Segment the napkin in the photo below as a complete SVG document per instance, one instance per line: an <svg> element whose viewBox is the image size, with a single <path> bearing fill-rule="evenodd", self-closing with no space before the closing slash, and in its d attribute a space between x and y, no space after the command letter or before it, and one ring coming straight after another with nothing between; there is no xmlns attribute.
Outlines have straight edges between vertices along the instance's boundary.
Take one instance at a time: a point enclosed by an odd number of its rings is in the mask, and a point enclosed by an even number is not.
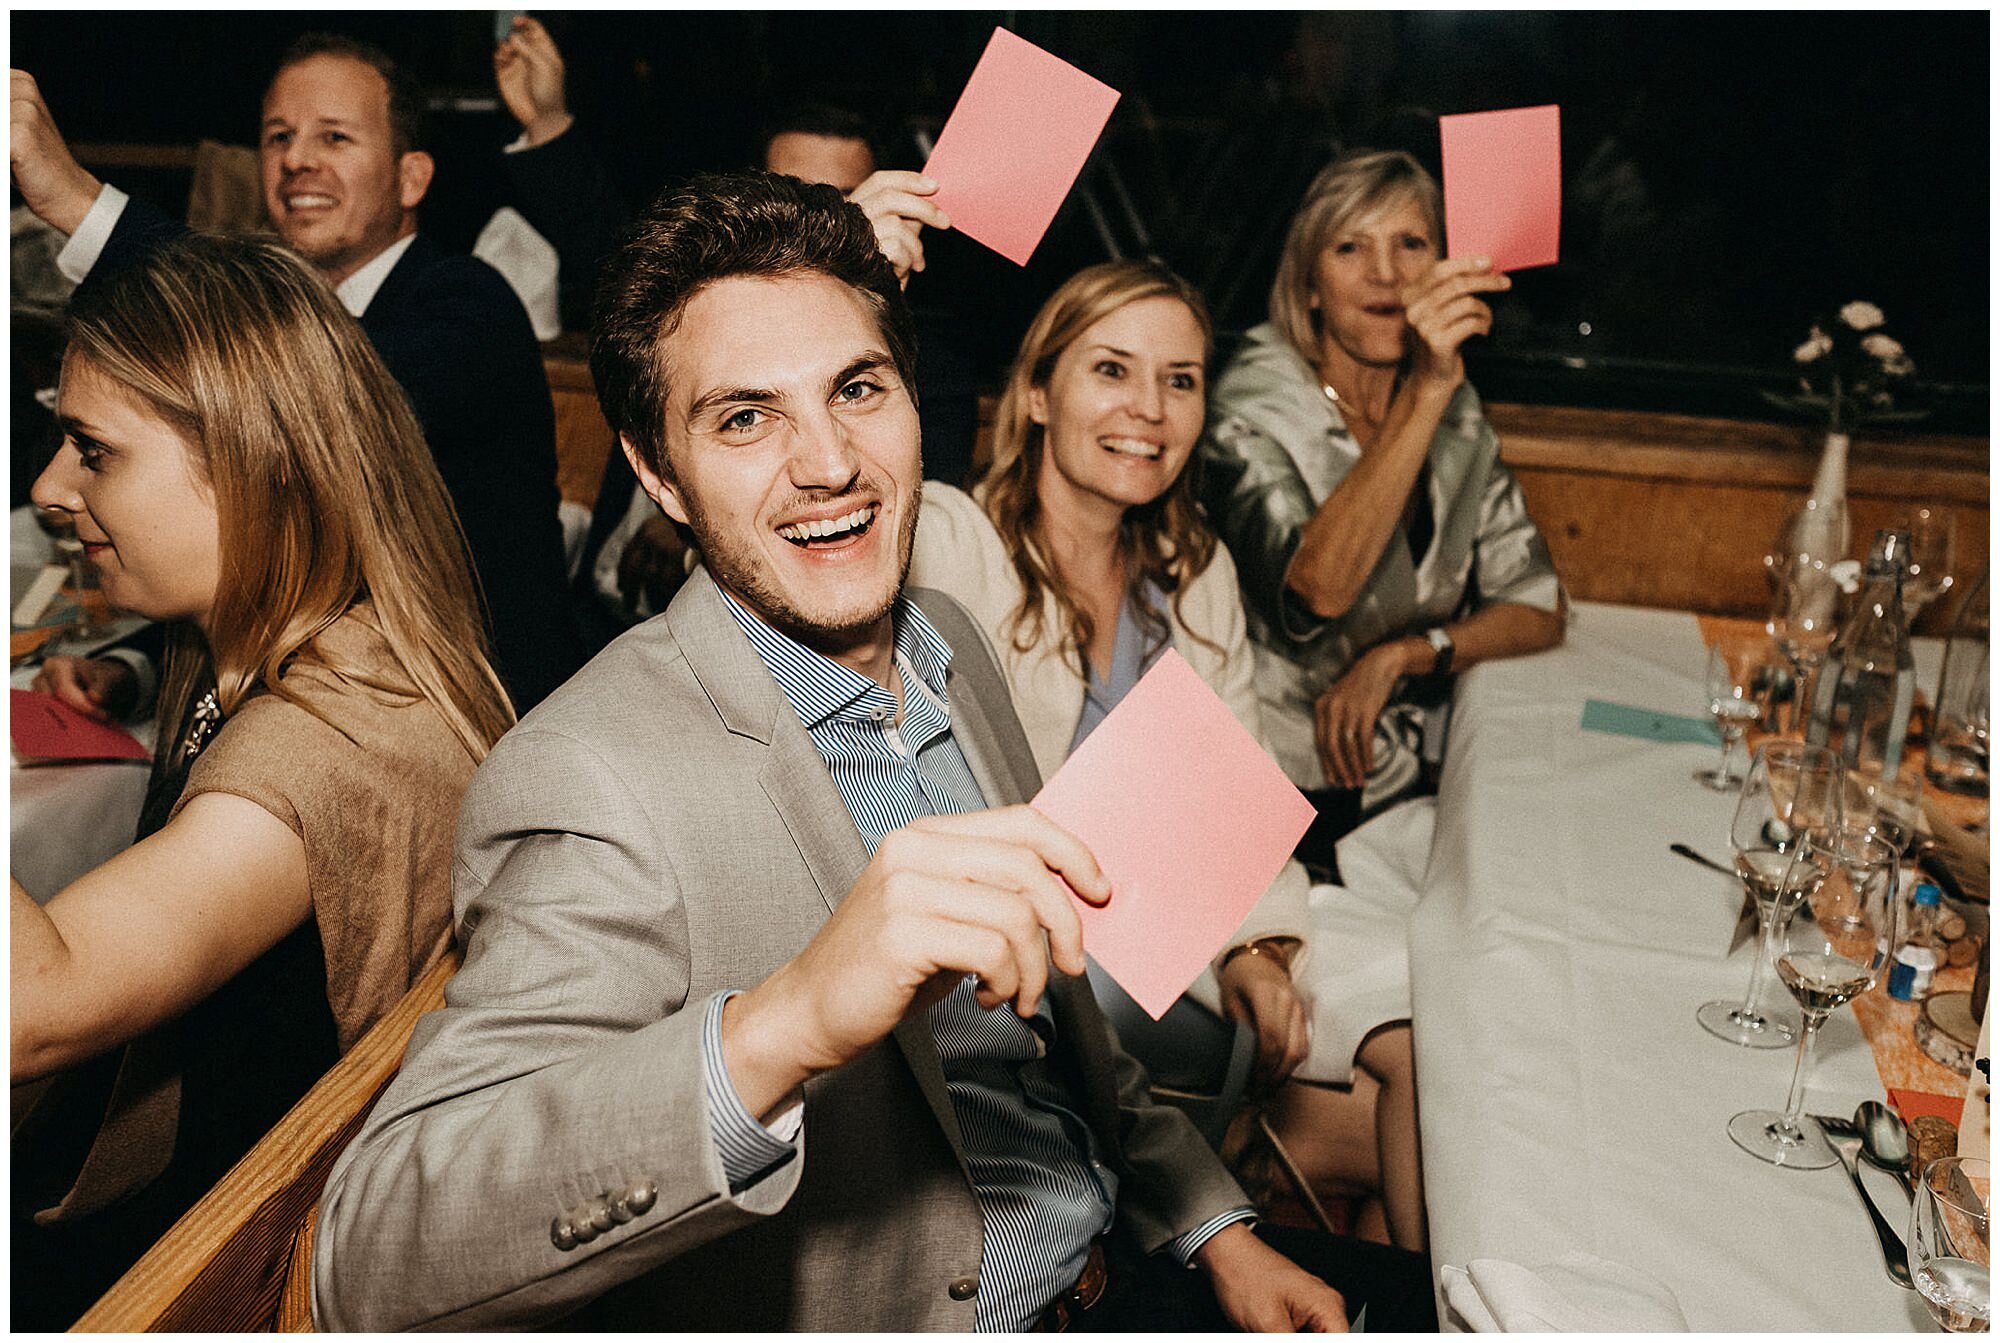
<svg viewBox="0 0 2000 1343"><path fill-rule="evenodd" d="M520 300L529 315L537 340L547 342L562 333L557 301L559 258L555 248L514 209L504 206L493 215L474 242L472 254L498 270Z"/></svg>
<svg viewBox="0 0 2000 1343"><path fill-rule="evenodd" d="M1580 725L1583 730L1664 742L1685 742L1714 746L1721 740L1713 721L1590 698L1585 703Z"/></svg>
<svg viewBox="0 0 2000 1343"><path fill-rule="evenodd" d="M1446 1303L1466 1329L1477 1332L1686 1332L1690 1328L1670 1288L1651 1275L1616 1262L1574 1251L1534 1269L1502 1259L1471 1259L1465 1269L1446 1264L1440 1270Z"/></svg>

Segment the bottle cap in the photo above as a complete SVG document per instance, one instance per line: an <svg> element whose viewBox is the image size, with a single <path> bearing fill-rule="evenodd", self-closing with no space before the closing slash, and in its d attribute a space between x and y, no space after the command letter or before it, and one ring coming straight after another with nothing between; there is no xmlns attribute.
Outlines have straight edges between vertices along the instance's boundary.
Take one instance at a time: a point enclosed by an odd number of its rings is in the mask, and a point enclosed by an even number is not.
<svg viewBox="0 0 2000 1343"><path fill-rule="evenodd" d="M1942 900L1939 886L1929 882L1921 882L1916 887L1914 897L1914 903L1919 905L1938 906Z"/></svg>

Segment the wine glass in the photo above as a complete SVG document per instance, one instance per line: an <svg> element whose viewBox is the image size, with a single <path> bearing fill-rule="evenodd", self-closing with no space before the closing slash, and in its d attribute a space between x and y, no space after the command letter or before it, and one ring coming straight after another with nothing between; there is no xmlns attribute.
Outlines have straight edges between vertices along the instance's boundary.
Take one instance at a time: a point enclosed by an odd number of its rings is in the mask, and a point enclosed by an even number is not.
<svg viewBox="0 0 2000 1343"><path fill-rule="evenodd" d="M1924 777L1922 763L1905 761L1892 770L1885 768L1879 773L1872 769L1857 768L1849 771L1845 801L1845 818L1851 823L1860 824L1880 835L1896 849L1899 863L1907 867L1918 845L1922 830Z"/></svg>
<svg viewBox="0 0 2000 1343"><path fill-rule="evenodd" d="M1773 610L1767 622L1767 630L1796 671L1789 733L1803 735L1819 675L1834 638L1839 611L1840 585L1829 566L1802 554L1779 562L1773 572L1776 589Z"/></svg>
<svg viewBox="0 0 2000 1343"><path fill-rule="evenodd" d="M1874 985L1892 955L1900 921L1897 854L1891 843L1862 825L1837 825L1824 835L1799 844L1789 857L1794 866L1806 861L1805 850L1824 843L1837 868L1809 898L1783 901L1773 938L1778 977L1801 1007L1804 1020L1785 1112L1762 1109L1742 1111L1729 1121L1728 1134L1744 1150L1764 1161L1791 1168L1812 1169L1833 1165L1838 1157L1816 1125L1800 1124L1809 1064L1818 1031L1831 1012Z"/></svg>
<svg viewBox="0 0 2000 1343"><path fill-rule="evenodd" d="M1952 1157L1931 1161L1920 1174L1914 1193L1908 1249L1914 1284L1937 1324L1947 1332L1986 1332L1990 1326L1990 1163L1978 1158Z"/></svg>
<svg viewBox="0 0 2000 1343"><path fill-rule="evenodd" d="M1909 520L1896 524L1908 535L1908 565L1902 588L1902 598L1906 632L1926 607L1952 587L1955 531L1952 513L1940 507L1926 506L1917 509Z"/></svg>
<svg viewBox="0 0 2000 1343"><path fill-rule="evenodd" d="M1748 726L1762 717L1763 709L1759 694L1768 686L1761 674L1768 659L1763 656L1768 640L1723 635L1709 649L1705 677L1706 702L1711 715L1715 718L1722 740L1722 758L1716 767L1695 772L1694 779L1717 792L1736 789L1744 778L1730 769L1734 745L1743 738Z"/></svg>
<svg viewBox="0 0 2000 1343"><path fill-rule="evenodd" d="M1703 1028L1724 1041L1751 1048L1783 1048L1798 1038L1794 1026L1760 1011L1759 998L1773 954L1773 939L1779 908L1809 897L1825 879L1831 866L1828 838L1841 822L1844 775L1839 758L1831 750L1785 739L1770 739L1758 747L1742 786L1730 834L1738 876L1760 908L1760 937L1743 1001L1714 1000L1699 1007L1696 1018Z"/></svg>

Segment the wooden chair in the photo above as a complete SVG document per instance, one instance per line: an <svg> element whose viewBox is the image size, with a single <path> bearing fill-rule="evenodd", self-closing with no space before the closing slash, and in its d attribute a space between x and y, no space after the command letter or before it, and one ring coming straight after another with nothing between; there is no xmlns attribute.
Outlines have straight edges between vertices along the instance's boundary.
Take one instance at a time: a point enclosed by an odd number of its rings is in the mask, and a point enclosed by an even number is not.
<svg viewBox="0 0 2000 1343"><path fill-rule="evenodd" d="M205 1331L311 1331L310 1274L314 1229L320 1196L334 1163L398 1068L418 1018L442 1004L444 986L462 959L455 946L198 1202L72 1327L72 1332Z"/></svg>

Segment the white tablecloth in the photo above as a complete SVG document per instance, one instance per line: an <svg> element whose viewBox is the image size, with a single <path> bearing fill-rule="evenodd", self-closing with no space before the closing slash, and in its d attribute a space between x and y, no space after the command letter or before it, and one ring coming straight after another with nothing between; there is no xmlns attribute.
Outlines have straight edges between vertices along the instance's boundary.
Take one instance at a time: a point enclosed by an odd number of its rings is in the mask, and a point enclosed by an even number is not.
<svg viewBox="0 0 2000 1343"><path fill-rule="evenodd" d="M1700 716L1704 654L1692 615L1585 604L1577 607L1564 648L1469 670L1459 686L1425 891L1409 933L1414 1022L1433 1263L1461 1265L1487 1256L1538 1265L1578 1250L1646 1270L1670 1285L1694 1330L1900 1330L1930 1326L1920 1301L1887 1280L1869 1224L1843 1172L1777 1169L1737 1149L1724 1128L1744 1108L1783 1108L1794 1052L1735 1048L1706 1034L1694 1019L1701 1002L1743 993L1752 950L1725 955L1741 898L1736 883L1668 852L1677 840L1726 863L1733 795L1707 791L1690 778L1718 750L1583 732L1578 723L1588 697ZM1821 1032L1806 1110L1844 1114L1883 1091L1852 1012L1840 1011ZM1879 1172L1870 1185L1892 1226L1907 1227L1907 1200Z"/></svg>
<svg viewBox="0 0 2000 1343"><path fill-rule="evenodd" d="M95 764L56 764L27 766L10 764L10 872L39 903L48 901L65 885L131 845L150 770L149 761ZM35 671L21 667L10 678L14 688L27 688ZM150 721L133 730L149 748L153 745L154 727Z"/></svg>

